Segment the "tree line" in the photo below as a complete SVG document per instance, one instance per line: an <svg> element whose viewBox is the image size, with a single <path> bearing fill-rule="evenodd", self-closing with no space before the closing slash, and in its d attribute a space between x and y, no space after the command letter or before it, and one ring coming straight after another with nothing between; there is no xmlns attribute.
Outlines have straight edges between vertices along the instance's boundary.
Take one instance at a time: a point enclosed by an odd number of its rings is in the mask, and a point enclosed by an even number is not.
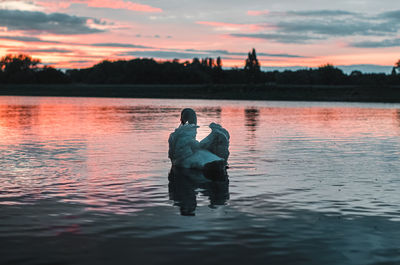
<svg viewBox="0 0 400 265"><path fill-rule="evenodd" d="M400 60L395 63L391 75L374 73L366 74L359 71L354 71L350 74L346 74L338 68L329 64L316 68L311 68L294 71L287 70L282 72L278 71L262 72L255 49L248 53L244 68L236 68L224 69L221 58L195 58L191 61L181 62L177 59L170 61L157 61L147 58L128 60L121 60L113 61L105 60L89 68L68 70L64 72L49 66L39 67L41 61L25 54L13 55L6 55L0 59L0 83L15 84L56 84L75 83L98 84L282 84L305 85L356 85L371 86L400 85Z"/></svg>

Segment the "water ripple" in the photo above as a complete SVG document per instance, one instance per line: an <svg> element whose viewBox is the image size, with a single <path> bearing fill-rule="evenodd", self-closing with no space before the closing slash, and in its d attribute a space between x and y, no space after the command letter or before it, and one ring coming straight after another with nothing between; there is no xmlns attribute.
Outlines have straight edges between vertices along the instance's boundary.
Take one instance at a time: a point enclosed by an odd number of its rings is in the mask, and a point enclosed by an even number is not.
<svg viewBox="0 0 400 265"><path fill-rule="evenodd" d="M0 264L22 264L64 263L73 264L102 263L122 256L139 264L160 264L166 255L172 263L208 263L239 263L263 264L267 261L272 264L397 264L400 255L395 247L400 241L399 173L400 169L400 105L326 103L209 101L126 99L89 99L0 97L0 240ZM208 124L213 121L221 123L231 132L231 153L228 172L229 180L214 183L203 176L169 178L170 162L167 156L167 136L179 124L179 110L189 105L198 111L199 139L209 133Z"/></svg>

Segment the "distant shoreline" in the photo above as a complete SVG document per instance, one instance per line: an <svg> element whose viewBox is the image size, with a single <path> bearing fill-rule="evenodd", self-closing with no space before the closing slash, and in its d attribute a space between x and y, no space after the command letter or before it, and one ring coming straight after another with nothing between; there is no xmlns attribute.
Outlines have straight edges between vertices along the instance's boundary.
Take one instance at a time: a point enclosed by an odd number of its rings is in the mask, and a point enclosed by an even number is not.
<svg viewBox="0 0 400 265"><path fill-rule="evenodd" d="M240 100L271 100L294 101L331 101L354 102L375 102L400 103L400 86L381 87L339 86L314 85L316 86L302 85L252 84L235 85L224 84L218 85L214 84L206 85L117 85L111 84L107 85L85 84L62 84L50 85L36 84L30 85L0 84L0 96L51 96L74 97L104 97L127 98L154 98L177 99L217 99Z"/></svg>

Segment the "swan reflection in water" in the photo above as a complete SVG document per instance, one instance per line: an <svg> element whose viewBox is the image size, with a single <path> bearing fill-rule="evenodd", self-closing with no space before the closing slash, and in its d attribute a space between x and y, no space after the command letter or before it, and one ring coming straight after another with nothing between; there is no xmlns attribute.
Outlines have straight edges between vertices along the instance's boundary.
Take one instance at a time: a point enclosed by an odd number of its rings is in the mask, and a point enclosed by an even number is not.
<svg viewBox="0 0 400 265"><path fill-rule="evenodd" d="M225 205L225 204L229 198L229 179L225 168L217 170L213 169L207 169L201 170L172 167L169 174L169 198L174 201L174 205L179 206L181 215L186 216L194 216L197 203L196 197L199 192L203 195L209 197L210 204L209 207L213 208L219 205Z"/></svg>

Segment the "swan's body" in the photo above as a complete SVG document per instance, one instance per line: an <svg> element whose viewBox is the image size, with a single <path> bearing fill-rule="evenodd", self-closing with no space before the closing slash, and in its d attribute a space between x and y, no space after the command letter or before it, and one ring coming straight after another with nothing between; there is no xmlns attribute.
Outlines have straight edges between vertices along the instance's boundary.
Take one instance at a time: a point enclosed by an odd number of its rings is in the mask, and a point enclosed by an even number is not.
<svg viewBox="0 0 400 265"><path fill-rule="evenodd" d="M192 124L185 124L180 126L170 135L169 140L169 157L171 160L173 166L183 167L184 168L203 169L206 164L217 161L224 161L224 159L214 154L207 150L200 148L200 143L195 139L196 135L197 126Z"/></svg>
<svg viewBox="0 0 400 265"><path fill-rule="evenodd" d="M219 167L226 165L229 154L229 139L230 137L228 131L223 128L219 125L214 123L209 124L212 131L208 136L199 143L196 139L197 129L197 116L193 109L184 109L181 114L181 125L169 136L169 157L171 160L173 166L185 168L200 169Z"/></svg>

